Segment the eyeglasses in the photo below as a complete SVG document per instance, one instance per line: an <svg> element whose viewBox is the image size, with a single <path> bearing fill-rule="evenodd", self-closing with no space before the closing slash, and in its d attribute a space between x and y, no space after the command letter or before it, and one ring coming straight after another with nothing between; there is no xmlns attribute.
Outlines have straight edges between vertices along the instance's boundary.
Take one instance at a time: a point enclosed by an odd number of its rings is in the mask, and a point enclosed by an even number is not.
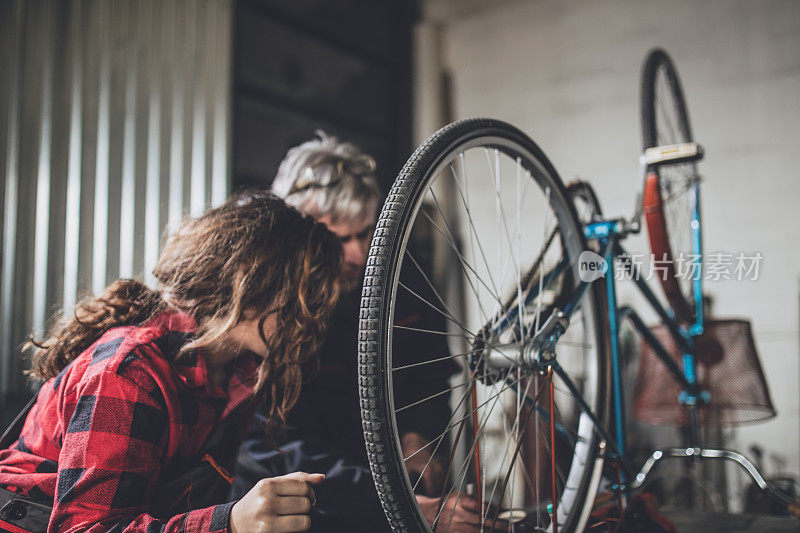
<svg viewBox="0 0 800 533"><path fill-rule="evenodd" d="M294 182L289 190L288 195L290 195L308 190L314 188L326 188L331 187L341 182L345 174L350 175L358 179L363 179L373 174L375 170L375 164L371 157L367 156L361 156L352 160L340 159L333 161L327 161L321 164L307 167L304 169L302 175ZM320 176L314 170L323 168L327 166L335 166L334 169L328 177Z"/></svg>

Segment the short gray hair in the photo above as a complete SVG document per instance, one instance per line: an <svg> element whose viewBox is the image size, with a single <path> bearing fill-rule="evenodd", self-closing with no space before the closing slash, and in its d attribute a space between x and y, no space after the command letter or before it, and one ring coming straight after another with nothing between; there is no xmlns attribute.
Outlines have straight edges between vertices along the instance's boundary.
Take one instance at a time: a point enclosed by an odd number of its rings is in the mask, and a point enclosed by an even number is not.
<svg viewBox="0 0 800 533"><path fill-rule="evenodd" d="M368 223L375 220L380 198L380 193L374 174L377 165L372 157L362 152L353 144L339 142L336 137L328 136L324 131L316 130L317 138L290 149L282 161L272 186L272 192L303 213L316 217L330 216L332 222Z"/></svg>

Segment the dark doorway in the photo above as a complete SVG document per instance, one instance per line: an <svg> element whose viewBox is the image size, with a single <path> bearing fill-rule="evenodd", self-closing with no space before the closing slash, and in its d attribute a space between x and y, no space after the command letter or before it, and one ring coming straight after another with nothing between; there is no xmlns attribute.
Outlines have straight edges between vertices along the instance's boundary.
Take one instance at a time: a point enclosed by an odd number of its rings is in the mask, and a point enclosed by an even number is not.
<svg viewBox="0 0 800 533"><path fill-rule="evenodd" d="M411 34L415 2L406 0L238 0L235 10L232 107L233 111L233 189L269 185L287 149L311 138L317 128L354 143L378 160L378 180L385 192L410 152L411 128L410 109Z"/></svg>

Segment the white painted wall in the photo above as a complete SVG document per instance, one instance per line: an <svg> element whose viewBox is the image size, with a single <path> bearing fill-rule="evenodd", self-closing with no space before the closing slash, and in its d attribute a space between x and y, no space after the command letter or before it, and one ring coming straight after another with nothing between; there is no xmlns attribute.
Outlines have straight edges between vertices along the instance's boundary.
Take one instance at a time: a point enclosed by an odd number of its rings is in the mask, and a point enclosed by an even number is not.
<svg viewBox="0 0 800 533"><path fill-rule="evenodd" d="M707 292L713 296L718 317L750 317L778 416L775 420L738 430L733 445L744 451L754 442L786 461L785 471L800 474L800 451L798 309L800 302L800 175L796 161L800 133L800 2L736 0L674 1L610 0L603 1L551 0L480 2L461 0L430 0L425 11L442 25L443 60L452 77L454 118L486 116L507 120L527 132L547 153L566 182L577 175L594 183L607 215L629 215L633 208L636 160L640 148L639 83L640 65L649 47L662 46L672 55L682 78L696 139L706 146L707 158L699 167L706 180L703 186L704 232L706 251L761 252L764 257L759 281L707 283ZM649 252L645 235L629 239L628 248L636 252Z"/></svg>

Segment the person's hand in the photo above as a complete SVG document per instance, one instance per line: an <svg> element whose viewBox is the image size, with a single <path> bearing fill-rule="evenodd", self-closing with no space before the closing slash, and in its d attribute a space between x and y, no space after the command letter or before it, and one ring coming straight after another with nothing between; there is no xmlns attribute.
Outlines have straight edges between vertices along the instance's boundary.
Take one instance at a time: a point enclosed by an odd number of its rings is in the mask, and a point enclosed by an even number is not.
<svg viewBox="0 0 800 533"><path fill-rule="evenodd" d="M451 494L439 513L440 499L417 495L416 500L428 524L433 527L437 514L439 515L436 531L445 531L449 533L473 533L497 531L508 531L509 523L503 520L494 520L495 510L484 509L485 519L481 520L481 504L476 500L463 494Z"/></svg>
<svg viewBox="0 0 800 533"><path fill-rule="evenodd" d="M231 533L289 533L307 531L312 527L309 513L315 502L315 495L312 485L316 485L325 479L323 474L311 474L300 472L295 472L284 476L262 479L238 502L232 508L230 522Z"/></svg>
<svg viewBox="0 0 800 533"><path fill-rule="evenodd" d="M429 446L429 441L419 434L414 432L403 435L401 442L403 457L409 457L405 464L410 478L414 484L421 476L421 487L424 494L430 496L441 495L444 484L445 471L436 459L432 458L433 446Z"/></svg>

